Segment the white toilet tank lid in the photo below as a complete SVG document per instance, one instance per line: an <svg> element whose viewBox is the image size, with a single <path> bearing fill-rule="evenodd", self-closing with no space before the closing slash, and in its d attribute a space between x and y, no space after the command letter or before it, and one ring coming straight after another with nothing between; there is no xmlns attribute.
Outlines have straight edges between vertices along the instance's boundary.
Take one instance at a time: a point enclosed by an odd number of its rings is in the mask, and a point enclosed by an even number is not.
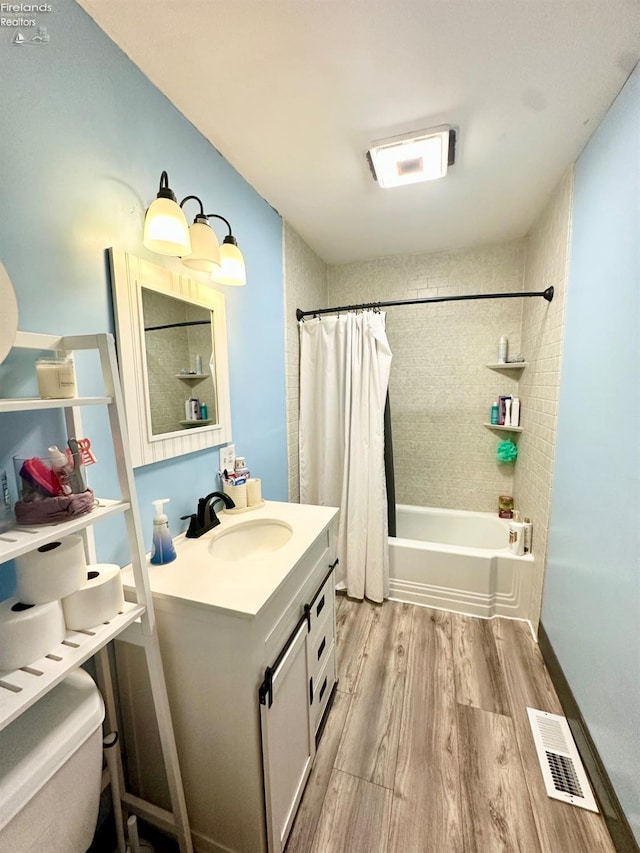
<svg viewBox="0 0 640 853"><path fill-rule="evenodd" d="M104 706L102 698L92 678L83 669L77 669L67 675L63 681L49 692L0 733L0 830L4 827L101 725L104 718Z"/></svg>

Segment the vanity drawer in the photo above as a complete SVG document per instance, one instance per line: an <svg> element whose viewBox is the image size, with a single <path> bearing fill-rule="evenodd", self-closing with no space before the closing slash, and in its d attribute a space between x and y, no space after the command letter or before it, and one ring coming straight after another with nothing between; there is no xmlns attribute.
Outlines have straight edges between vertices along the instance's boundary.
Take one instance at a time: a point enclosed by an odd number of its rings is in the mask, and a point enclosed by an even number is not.
<svg viewBox="0 0 640 853"><path fill-rule="evenodd" d="M309 629L310 635L309 639L312 645L328 619L333 623L333 615L335 595L334 588L334 573L332 570L326 579L322 587L313 599L310 606L310 622ZM333 624L331 624L331 633L333 633Z"/></svg>
<svg viewBox="0 0 640 853"><path fill-rule="evenodd" d="M315 680L323 668L333 648L334 640L333 619L327 619L319 628L315 637L309 636L307 643L308 657L308 667L309 675Z"/></svg>
<svg viewBox="0 0 640 853"><path fill-rule="evenodd" d="M266 636L264 646L264 664L275 658L300 619L306 612L306 605L315 595L318 586L326 576L331 563L331 552L328 547L328 540L323 535L314 545L307 557L311 569L306 570L302 579L297 582L291 591L286 609L280 612L274 604L275 611L273 619L273 627ZM265 619L271 618L267 611Z"/></svg>
<svg viewBox="0 0 640 853"><path fill-rule="evenodd" d="M312 731L315 733L320 723L336 680L335 661L335 646L332 645L326 661L318 676L312 679L312 684L313 696L310 707L310 715L312 726Z"/></svg>

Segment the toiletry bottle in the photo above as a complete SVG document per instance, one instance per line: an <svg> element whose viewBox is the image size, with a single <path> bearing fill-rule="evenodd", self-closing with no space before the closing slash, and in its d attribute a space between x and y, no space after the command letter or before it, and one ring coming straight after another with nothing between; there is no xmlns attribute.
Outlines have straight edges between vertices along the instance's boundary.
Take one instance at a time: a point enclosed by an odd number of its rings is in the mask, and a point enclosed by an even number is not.
<svg viewBox="0 0 640 853"><path fill-rule="evenodd" d="M514 510L512 519L509 523L509 548L512 553L519 556L524 555L524 524L519 519L519 510Z"/></svg>
<svg viewBox="0 0 640 853"><path fill-rule="evenodd" d="M72 455L73 463L73 467L72 471L69 475L69 483L73 493L78 494L83 492L87 489L83 476L81 462L81 453L78 441L74 438L68 439L68 445Z"/></svg>
<svg viewBox="0 0 640 853"><path fill-rule="evenodd" d="M72 486L70 481L70 477L73 470L72 466L70 465L66 456L57 446L52 446L48 448L51 467L55 474L60 484L61 494L68 495L72 493Z"/></svg>
<svg viewBox="0 0 640 853"><path fill-rule="evenodd" d="M251 476L248 468L246 465L246 461L244 457L237 456L235 461L234 478L236 484L246 481Z"/></svg>
<svg viewBox="0 0 640 853"><path fill-rule="evenodd" d="M206 404L201 402L200 407L200 411L201 419L203 420L207 420L208 418L208 408Z"/></svg>
<svg viewBox="0 0 640 853"><path fill-rule="evenodd" d="M524 543L524 553L532 553L532 523L530 517L524 517L524 529L523 533Z"/></svg>
<svg viewBox="0 0 640 853"><path fill-rule="evenodd" d="M502 426L506 424L505 412L506 406L506 400L511 400L511 397L508 395L500 395L498 399L498 425Z"/></svg>
<svg viewBox="0 0 640 853"><path fill-rule="evenodd" d="M203 371L202 359L200 355L196 355L195 360L195 373L199 375L202 375Z"/></svg>
<svg viewBox="0 0 640 853"><path fill-rule="evenodd" d="M176 551L170 533L168 525L168 519L166 515L163 511L163 505L171 499L159 499L152 502L155 508L156 513L153 520L153 531L152 546L150 560L151 564L160 565L169 563L176 559Z"/></svg>
<svg viewBox="0 0 640 853"><path fill-rule="evenodd" d="M496 425L498 424L498 404L497 399L492 406L491 409L490 419L490 423Z"/></svg>
<svg viewBox="0 0 640 853"><path fill-rule="evenodd" d="M498 351L498 363L502 364L507 362L508 352L508 340L506 336L501 336L499 340Z"/></svg>
<svg viewBox="0 0 640 853"><path fill-rule="evenodd" d="M510 425L516 427L520 425L520 402L518 397L514 397L512 400L511 409L510 421Z"/></svg>
<svg viewBox="0 0 640 853"><path fill-rule="evenodd" d="M511 398L505 398L505 409L504 426L512 426L511 417L511 406L512 402Z"/></svg>

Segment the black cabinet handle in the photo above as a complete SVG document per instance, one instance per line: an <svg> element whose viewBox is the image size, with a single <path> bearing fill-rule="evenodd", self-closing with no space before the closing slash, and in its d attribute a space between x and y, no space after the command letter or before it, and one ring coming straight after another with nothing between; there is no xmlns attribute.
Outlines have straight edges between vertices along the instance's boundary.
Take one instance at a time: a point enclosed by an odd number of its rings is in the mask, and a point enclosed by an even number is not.
<svg viewBox="0 0 640 853"><path fill-rule="evenodd" d="M309 685L309 700L310 706L313 702L313 678L310 678Z"/></svg>
<svg viewBox="0 0 640 853"><path fill-rule="evenodd" d="M326 636L324 636L322 641L320 645L317 653L317 657L318 661L319 661L326 646Z"/></svg>
<svg viewBox="0 0 640 853"><path fill-rule="evenodd" d="M326 675L319 694L319 701L322 701L322 698L325 691L327 687L328 679Z"/></svg>
<svg viewBox="0 0 640 853"><path fill-rule="evenodd" d="M339 564L339 560L337 557L336 560L329 566L330 570L333 570Z"/></svg>
<svg viewBox="0 0 640 853"><path fill-rule="evenodd" d="M323 595L318 604L316 608L316 617L318 617L320 613L323 609L325 605L325 596Z"/></svg>

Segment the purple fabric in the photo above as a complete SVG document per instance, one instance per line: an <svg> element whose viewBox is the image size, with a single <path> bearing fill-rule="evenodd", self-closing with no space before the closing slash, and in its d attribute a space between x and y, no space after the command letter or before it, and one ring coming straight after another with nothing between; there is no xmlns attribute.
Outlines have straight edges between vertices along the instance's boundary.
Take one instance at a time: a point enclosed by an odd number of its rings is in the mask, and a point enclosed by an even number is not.
<svg viewBox="0 0 640 853"><path fill-rule="evenodd" d="M88 489L82 493L53 497L31 502L19 501L15 504L15 514L17 523L22 525L35 524L48 524L63 521L68 521L72 517L84 514L92 510L98 504L91 489Z"/></svg>

